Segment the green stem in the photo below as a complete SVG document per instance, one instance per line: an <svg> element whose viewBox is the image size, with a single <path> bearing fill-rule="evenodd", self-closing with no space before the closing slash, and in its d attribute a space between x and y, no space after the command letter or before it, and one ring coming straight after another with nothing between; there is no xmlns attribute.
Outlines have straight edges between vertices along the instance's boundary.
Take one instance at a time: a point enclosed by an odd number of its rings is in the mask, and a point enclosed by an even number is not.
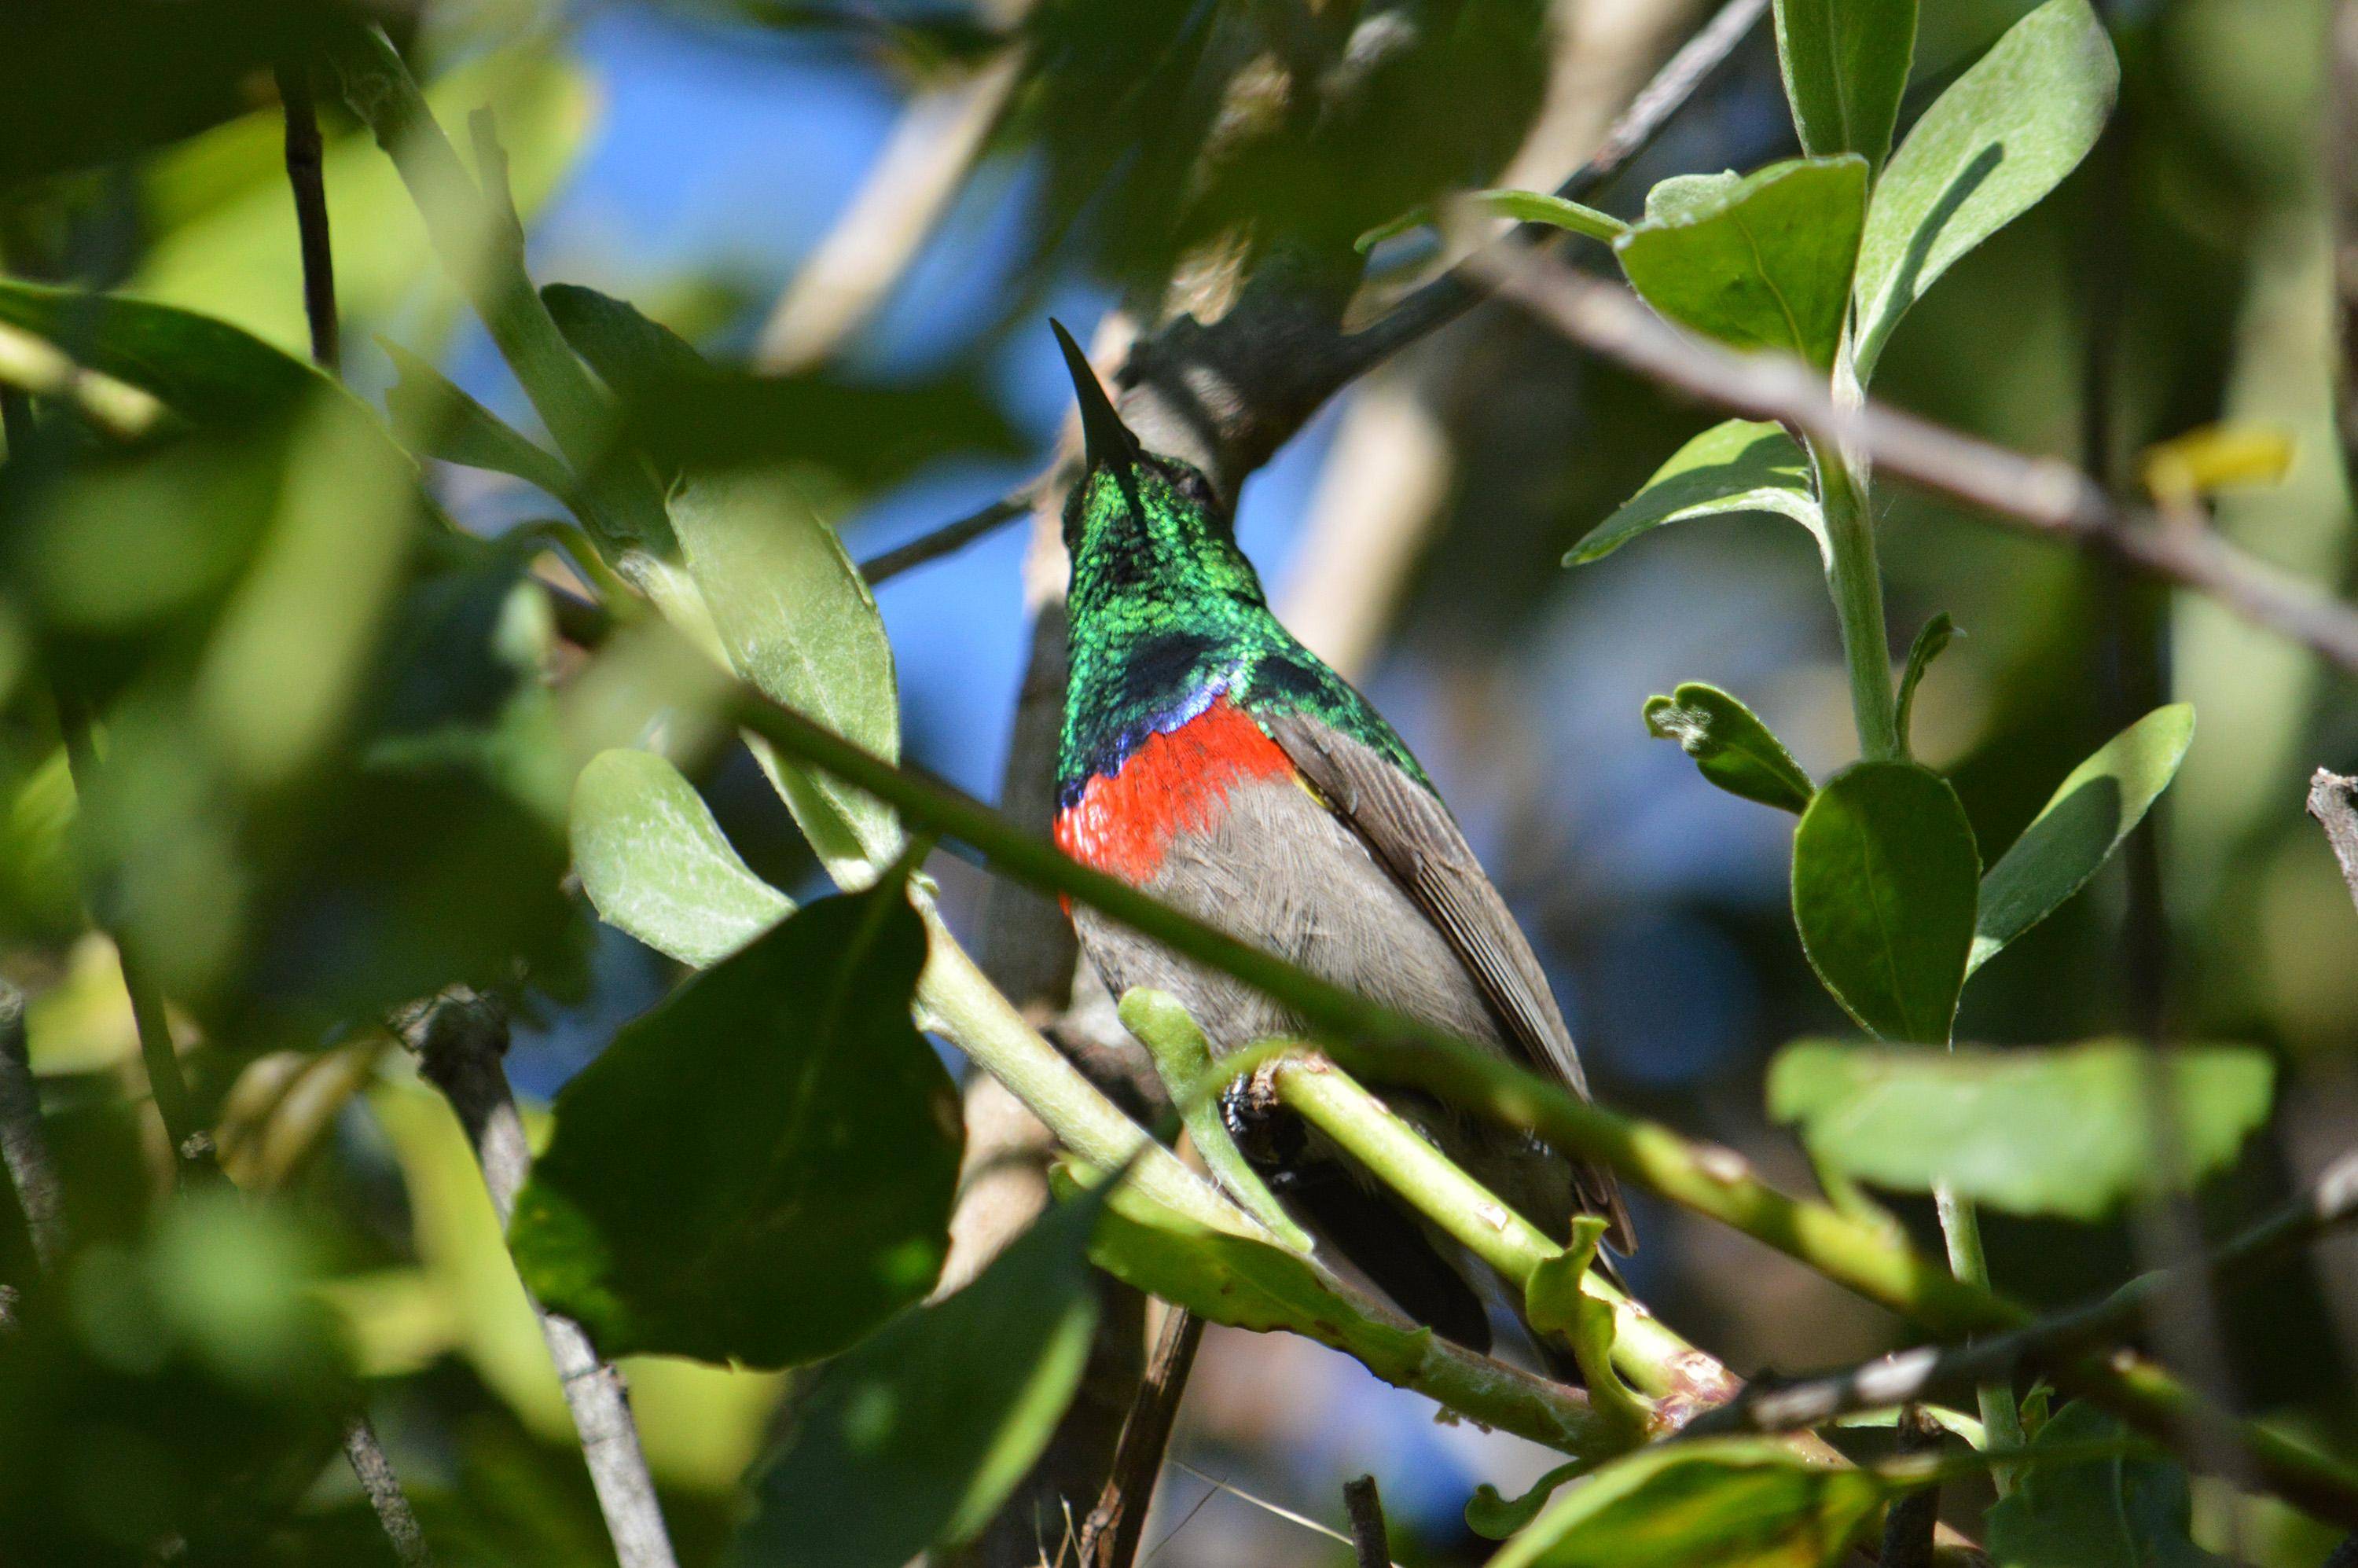
<svg viewBox="0 0 2358 1568"><path fill-rule="evenodd" d="M1257 949L1108 875L1081 865L968 796L877 758L819 725L741 685L731 719L788 755L822 769L894 806L906 817L980 850L1001 873L1036 891L1080 901L1182 954L1252 984L1303 1017L1334 1054L1380 1080L1425 1088L1449 1102L1531 1131L1572 1156L1610 1166L1637 1184L1752 1236L1838 1282L1947 1336L2022 1325L2031 1315L2020 1305L1965 1281L1878 1228L1767 1185L1732 1152L1693 1144L1668 1128L1610 1112L1458 1039L1402 1017ZM2191 1394L2160 1369L2133 1359L2089 1355L2056 1368L2058 1380L2169 1442L2180 1436ZM2323 1518L2358 1530L2358 1473L2256 1422L2235 1429L2274 1490Z"/></svg>
<svg viewBox="0 0 2358 1568"><path fill-rule="evenodd" d="M1255 1217L1282 1244L1303 1254L1314 1250L1314 1242L1293 1220L1230 1137L1223 1114L1219 1091L1201 1087L1213 1076L1210 1041L1174 997L1148 988L1135 988L1120 998L1118 1013L1125 1028L1145 1045L1197 1152L1226 1195Z"/></svg>
<svg viewBox="0 0 2358 1568"><path fill-rule="evenodd" d="M1958 1279L1985 1290L1990 1289L1990 1279L1975 1206L1946 1185L1935 1189L1936 1206L1952 1271ZM2027 1442L2011 1381L1994 1381L1978 1385L1975 1397L1992 1450L2019 1450ZM1991 1466L1992 1476L2000 1496L2011 1495L2015 1483L2014 1466L2000 1464Z"/></svg>
<svg viewBox="0 0 2358 1568"><path fill-rule="evenodd" d="M1871 476L1833 444L1812 436L1807 440L1825 521L1828 584L1839 624L1862 754L1874 762L1905 757L1906 741L1899 729L1871 503ZM1955 1279L1986 1294L1991 1284L1975 1211L1970 1202L1945 1188L1937 1194L1938 1213ZM1977 1390L1977 1400L1992 1447L2017 1448L2023 1443L2019 1414L2010 1385L1992 1382ZM1863 396L1846 365L1835 376L1836 401L1855 407ZM1993 1470L2001 1494L2012 1490L2012 1468L2000 1465Z"/></svg>
<svg viewBox="0 0 2358 1568"><path fill-rule="evenodd" d="M1520 1291L1541 1266L1566 1251L1485 1188L1342 1070L1321 1058L1307 1056L1282 1061L1271 1075L1279 1099L1326 1134L1365 1168ZM1592 1274L1587 1287L1612 1304L1616 1315L1613 1364L1638 1390L1658 1399L1682 1402L1695 1409L1731 1399L1742 1385L1718 1361L1689 1344L1599 1274Z"/></svg>
<svg viewBox="0 0 2358 1568"><path fill-rule="evenodd" d="M1904 754L1897 725L1896 698L1879 568L1866 477L1854 471L1836 448L1812 436L1806 440L1817 479L1826 533L1827 582L1836 613L1850 684L1853 708L1863 753L1869 760L1889 760Z"/></svg>
<svg viewBox="0 0 2358 1568"><path fill-rule="evenodd" d="M1260 1227L1144 1131L1090 1083L1032 1026L980 971L927 903L922 906L930 936L930 954L918 987L918 1000L967 1054L1014 1093L1080 1159L1106 1173L1129 1168L1129 1183L1159 1205L1198 1225L1230 1234L1266 1238Z"/></svg>

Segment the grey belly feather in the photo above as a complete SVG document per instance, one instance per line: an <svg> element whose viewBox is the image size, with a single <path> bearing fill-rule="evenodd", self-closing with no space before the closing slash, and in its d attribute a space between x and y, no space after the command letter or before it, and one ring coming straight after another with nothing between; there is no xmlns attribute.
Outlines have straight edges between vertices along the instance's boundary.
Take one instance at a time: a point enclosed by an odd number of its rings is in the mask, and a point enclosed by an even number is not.
<svg viewBox="0 0 2358 1568"><path fill-rule="evenodd" d="M1254 781L1231 791L1224 813L1203 832L1178 835L1146 891L1323 978L1401 1012L1513 1056L1501 1022L1449 942L1350 828L1293 782ZM1075 919L1085 949L1113 995L1147 986L1178 997L1210 1036L1216 1054L1270 1037L1303 1033L1300 1019L1251 987L1185 958L1084 906ZM1384 1091L1388 1104L1554 1240L1566 1238L1574 1204L1571 1166L1527 1136L1450 1114L1419 1093Z"/></svg>

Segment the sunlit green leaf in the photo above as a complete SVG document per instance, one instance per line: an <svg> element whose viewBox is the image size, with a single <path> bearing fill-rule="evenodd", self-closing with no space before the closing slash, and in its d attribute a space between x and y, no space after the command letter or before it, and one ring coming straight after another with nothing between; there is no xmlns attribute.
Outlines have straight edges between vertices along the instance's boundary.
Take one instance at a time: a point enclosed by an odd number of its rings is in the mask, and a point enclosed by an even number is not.
<svg viewBox="0 0 2358 1568"><path fill-rule="evenodd" d="M1807 1040L1786 1047L1774 1065L1768 1087L1770 1114L1799 1125L1812 1153L1853 1176L1894 1190L1925 1192L1942 1183L1967 1198L2011 1212L2097 1220L2131 1196L2151 1193L2165 1164L2154 1128L2156 1081L2170 1088L2171 1156L2194 1179L2224 1168L2268 1112L2273 1074L2266 1053L2245 1047L2183 1044L2159 1055L2129 1041L2100 1041L2065 1047L1942 1050Z"/></svg>
<svg viewBox="0 0 2358 1568"><path fill-rule="evenodd" d="M1715 172L1678 175L1662 178L1649 189L1645 202L1644 215L1646 222L1662 223L1676 222L1697 213L1716 209L1741 185L1744 178L1730 168Z"/></svg>
<svg viewBox="0 0 2358 1568"><path fill-rule="evenodd" d="M1606 1464L1552 1504L1489 1561L1489 1568L1819 1568L1840 1561L1848 1543L1887 1496L1885 1485L1867 1472L1813 1464L1786 1446L1761 1439L1709 1439L1646 1448Z"/></svg>
<svg viewBox="0 0 2358 1568"><path fill-rule="evenodd" d="M882 758L898 760L898 702L892 654L872 595L836 535L783 475L763 473L705 475L688 481L672 500L672 522L723 645L739 673L766 694ZM838 883L857 884L898 856L903 840L892 809L827 775L811 773L757 747L763 764Z"/></svg>
<svg viewBox="0 0 2358 1568"><path fill-rule="evenodd" d="M1100 1196L1086 1194L1056 1206L962 1290L900 1318L817 1373L811 1389L797 1396L792 1434L754 1478L755 1512L741 1529L727 1561L744 1568L900 1568L933 1545L958 1543L978 1534L1042 1451L1078 1385L1096 1323L1098 1299L1087 1260L1087 1238L1103 1208Z"/></svg>
<svg viewBox="0 0 2358 1568"><path fill-rule="evenodd" d="M1693 438L1653 474L1637 494L1600 523L1563 559L1564 566L1585 565L1604 557L1640 535L1663 524L1708 516L1752 513L1780 514L1802 524L1825 548L1823 518L1812 487L1808 460L1799 444L1778 425L1730 419Z"/></svg>
<svg viewBox="0 0 2358 1568"><path fill-rule="evenodd" d="M2054 1461L2021 1465L2018 1485L1987 1514L1987 1549L1995 1568L2216 1568L2225 1563L2191 1541L2191 1495L2186 1470L2177 1461L2150 1449L2071 1462L2061 1452L2113 1443L2131 1444L2131 1434L2116 1419L2082 1400L2064 1405L2038 1433L2030 1445L2034 1460L2044 1451L2056 1454Z"/></svg>
<svg viewBox="0 0 2358 1568"><path fill-rule="evenodd" d="M2156 709L2133 724L2071 771L2030 825L1985 877L1968 974L2052 913L2085 884L2137 824L2174 776L2194 736L2195 717L2192 706L2181 703Z"/></svg>
<svg viewBox="0 0 2358 1568"><path fill-rule="evenodd" d="M1887 153L1912 62L1917 25L1918 0L1777 0L1774 15L1779 62L1787 93L1804 151L1819 157L1855 152L1878 166Z"/></svg>
<svg viewBox="0 0 2358 1568"><path fill-rule="evenodd" d="M792 902L745 867L693 785L664 758L644 751L620 749L601 752L584 767L575 786L570 816L573 861L585 891L604 920L684 963L705 968L739 950L794 909Z"/></svg>
<svg viewBox="0 0 2358 1568"><path fill-rule="evenodd" d="M1614 242L1624 270L1639 293L1663 316L1742 350L1767 349L1793 354L1821 367L1831 364L1843 328L1866 206L1866 163L1854 154L1776 164L1722 189L1650 210L1647 219Z"/></svg>
<svg viewBox="0 0 2358 1568"><path fill-rule="evenodd" d="M1765 724L1737 698L1710 685L1690 682L1680 685L1671 695L1650 697L1643 712L1650 731L1658 738L1676 740L1709 782L1738 796L1795 813L1806 810L1816 786Z"/></svg>
<svg viewBox="0 0 2358 1568"><path fill-rule="evenodd" d="M2117 91L2118 69L2106 31L2086 0L2049 0L2015 26L1922 114L1877 181L1858 254L1854 349L1859 380L1869 379L1892 330L1911 305L1960 257L2040 200L2079 164L2104 128Z"/></svg>
<svg viewBox="0 0 2358 1568"><path fill-rule="evenodd" d="M1911 762L1873 762L1850 767L1817 791L1795 832L1792 865L1792 906L1805 953L1828 989L1860 1023L1883 1038L1936 1044L1947 1040L1973 938L1980 864L1971 828L1949 783Z"/></svg>
<svg viewBox="0 0 2358 1568"><path fill-rule="evenodd" d="M0 319L56 342L70 344L75 360L146 391L184 417L200 425L238 424L282 410L296 401L332 384L306 361L293 356L215 317L168 305L0 279Z"/></svg>
<svg viewBox="0 0 2358 1568"><path fill-rule="evenodd" d="M1496 189L1475 192L1468 200L1486 211L1520 222L1545 224L1610 243L1628 231L1628 225L1617 218L1584 204L1547 193L1518 189Z"/></svg>
<svg viewBox="0 0 2358 1568"><path fill-rule="evenodd" d="M561 498L572 492L571 477L563 463L443 376L432 364L396 343L381 338L378 342L395 364L398 379L385 396L394 426L412 452L455 463L511 474Z"/></svg>
<svg viewBox="0 0 2358 1568"><path fill-rule="evenodd" d="M510 1237L520 1271L541 1300L585 1323L606 1353L658 1352L764 1366L796 1364L837 1352L931 1289L943 1260L961 1139L956 1094L946 1072L910 1021L909 1003L926 953L924 927L898 882L815 903L687 983L654 1011L630 1025L558 1095L556 1132L517 1202Z"/></svg>

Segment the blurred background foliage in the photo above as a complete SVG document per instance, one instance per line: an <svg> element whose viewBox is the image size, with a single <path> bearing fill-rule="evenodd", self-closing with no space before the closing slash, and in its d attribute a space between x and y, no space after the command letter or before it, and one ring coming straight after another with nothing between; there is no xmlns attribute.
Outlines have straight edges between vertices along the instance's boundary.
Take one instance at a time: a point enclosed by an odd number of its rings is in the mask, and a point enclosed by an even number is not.
<svg viewBox="0 0 2358 1568"><path fill-rule="evenodd" d="M451 980L532 978L510 1071L537 1105L663 992L676 967L597 923L563 881L565 803L581 760L636 736L643 708L546 683L580 665L525 577L570 570L531 525L556 507L526 481L409 457L330 384L271 364L165 397L129 442L43 422L0 478L0 974L29 994L28 1030L83 1247L0 1360L0 1539L9 1562L134 1561L159 1520L190 1520L192 1561L354 1563L385 1552L334 1450L340 1403L363 1387L446 1563L593 1563L609 1552L540 1340L455 1120L373 1020ZM862 557L1004 494L1039 467L1069 398L1043 316L1086 322L1188 268L1189 297L1217 304L1249 269L1293 268L1343 308L1348 237L1503 168L1549 186L1699 7L1680 0L1433 0L1399 49L1339 48L1359 6L1065 0L850 5L708 0L449 0L389 15L447 124L493 108L537 276L622 296L722 362L787 371L737 429L670 406L673 428L784 457ZM1821 777L1850 755L1844 683L1812 552L1792 529L1738 521L1673 531L1578 573L1552 563L1710 418L1499 312L1480 312L1411 350L1327 409L1244 491L1240 535L1288 608L1382 557L1401 563L1330 643L1425 759L1549 966L1600 1095L1808 1183L1799 1150L1761 1114L1761 1073L1777 1045L1842 1023L1802 961L1786 914L1786 823L1711 789L1639 719L1646 696L1696 676L1738 690ZM2201 727L2153 840L1989 969L1960 1037L2001 1045L2150 1031L2259 1043L2282 1061L2276 1122L2205 1199L2222 1223L2278 1197L2358 1129L2358 924L2300 799L2311 767L2358 767L2358 713L2347 684L2265 633L1890 486L1884 528L1897 630L1946 610L1965 633L1924 687L1916 728L1924 760L1953 776L1988 860L2082 755L2160 699L2192 700ZM1877 391L1941 421L2091 466L2126 490L2151 443L2223 418L2292 438L2284 482L2223 498L2219 526L2252 553L2349 588L2351 497L2335 443L2319 0L2115 0L2123 113L2088 168L1958 267L1895 341ZM307 339L270 70L319 20L304 5L36 0L0 55L0 241L12 278L106 286L232 323L296 356ZM1342 1476L1382 1476L1403 1563L1479 1562L1458 1509L1476 1481L1519 1491L1550 1456L1461 1425L1305 1341L1214 1331L1195 1376L1150 1540L1165 1567L1341 1563L1343 1551L1216 1483L1331 1520ZM912 762L987 797L997 793L1025 649L1020 526L882 586ZM362 127L327 108L325 165L352 396L383 402L398 345L525 430L532 412L432 260L415 208ZM1636 1292L1741 1371L1826 1366L1898 1344L1892 1321L1733 1235L1639 1198ZM2240 1397L2328 1439L2357 1436L2358 1248L2345 1240L2226 1301ZM629 1364L636 1411L684 1558L710 1561L786 1380L654 1357ZM171 1158L145 1092L114 940L173 999L175 1034L233 1177L284 1202L158 1206ZM881 168L923 220L906 266L820 367L795 363L794 287ZM1790 133L1765 29L1600 205L1628 214L1653 178L1782 157ZM1990 1219L1995 1275L2024 1298L2060 1304L2111 1284L2136 1264L2128 1230ZM756 871L806 894L818 871L741 754L697 781ZM22 290L0 319L129 370L187 319L107 314ZM1910 113L2028 6L1955 0L1925 8ZM2254 1563L2314 1564L2328 1542L2289 1515L2264 1509L2240 1538ZM103 713L104 766L78 809L65 747L76 711ZM1434 265L1430 232L1377 249L1377 293ZM931 189L891 159L963 134L972 146ZM980 874L936 856L953 926L980 920ZM27 1277L29 1239L0 1205L0 1281ZM875 400L815 436L829 388ZM1354 532L1372 487L1387 492L1382 541ZM954 113L988 88L979 135Z"/></svg>

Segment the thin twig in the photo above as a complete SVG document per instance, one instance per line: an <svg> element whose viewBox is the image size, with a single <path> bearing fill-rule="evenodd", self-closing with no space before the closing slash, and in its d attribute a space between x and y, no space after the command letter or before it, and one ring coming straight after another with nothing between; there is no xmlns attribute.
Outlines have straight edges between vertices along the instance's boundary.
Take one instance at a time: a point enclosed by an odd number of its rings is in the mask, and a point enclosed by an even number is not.
<svg viewBox="0 0 2358 1568"><path fill-rule="evenodd" d="M860 564L860 570L871 587L914 568L951 553L1030 512L1033 503L1033 486L1026 486L967 515L883 552Z"/></svg>
<svg viewBox="0 0 2358 1568"><path fill-rule="evenodd" d="M1809 1428L1852 1411L1890 1408L2011 1373L2026 1364L2043 1364L2105 1340L2138 1316L2154 1300L2185 1287L2190 1276L2227 1282L2358 1217L2358 1151L2332 1161L2305 1193L2195 1263L2144 1273L2097 1302L2051 1315L2017 1330L1958 1347L1919 1346L1825 1376L1779 1385L1757 1382L1734 1400L1700 1417L1685 1429L1691 1436L1741 1431L1773 1433Z"/></svg>
<svg viewBox="0 0 2358 1568"><path fill-rule="evenodd" d="M24 1215L38 1267L45 1274L54 1271L66 1254L67 1238L61 1185L42 1123L38 1087L30 1072L25 1021L25 997L16 986L0 980L0 1151Z"/></svg>
<svg viewBox="0 0 2358 1568"><path fill-rule="evenodd" d="M1345 1484L1344 1498L1358 1568L1390 1568L1390 1559L1388 1533L1377 1484L1372 1475L1363 1475Z"/></svg>
<svg viewBox="0 0 2358 1568"><path fill-rule="evenodd" d="M2335 774L2320 767L2312 776L2310 791L2307 798L2307 812L2320 824L2355 903L2358 903L2358 778Z"/></svg>
<svg viewBox="0 0 2358 1568"><path fill-rule="evenodd" d="M508 1041L507 1017L496 1002L471 993L454 990L421 1005L397 1022L403 1037L420 1056L422 1072L445 1094L474 1148L495 1214L504 1228L529 1169L528 1145L502 1061ZM621 1568L676 1568L676 1562L619 1370L600 1359L581 1326L534 1303Z"/></svg>
<svg viewBox="0 0 2358 1568"><path fill-rule="evenodd" d="M432 1568L435 1559L414 1511L371 1420L363 1412L348 1418L344 1432L343 1451L391 1545L397 1562L405 1568Z"/></svg>
<svg viewBox="0 0 2358 1568"><path fill-rule="evenodd" d="M1658 318L1626 289L1541 257L1510 263L1478 255L1467 263L1487 276L1503 297L1577 344L1700 400L1750 418L1779 421L1843 449L1859 451L1879 470L1974 507L2030 534L2066 541L2162 580L2201 591L2247 621L2301 643L2341 668L2358 674L2358 610L2238 550L2212 531L2166 522L2145 509L2123 507L2068 462L2028 457L1871 401L1855 410L1837 406L1821 375L1793 359L1767 354L1738 354L1680 332Z"/></svg>
<svg viewBox="0 0 2358 1568"><path fill-rule="evenodd" d="M1181 1400L1204 1333L1205 1322L1183 1307L1169 1307L1156 1348L1137 1390L1116 1450L1112 1469L1100 1498L1080 1529L1078 1559L1081 1568L1132 1568Z"/></svg>
<svg viewBox="0 0 2358 1568"><path fill-rule="evenodd" d="M274 70L285 120L284 157L297 220L306 313L314 361L332 374L339 371L341 359L340 330L323 172L323 148L308 64L300 61L281 62Z"/></svg>

